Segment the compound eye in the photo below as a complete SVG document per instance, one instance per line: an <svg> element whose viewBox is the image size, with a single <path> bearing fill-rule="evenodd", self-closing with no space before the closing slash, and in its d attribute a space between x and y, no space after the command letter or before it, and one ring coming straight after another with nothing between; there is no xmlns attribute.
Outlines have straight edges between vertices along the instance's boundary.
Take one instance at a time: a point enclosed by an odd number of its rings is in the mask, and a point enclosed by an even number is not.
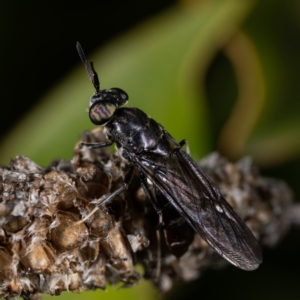
<svg viewBox="0 0 300 300"><path fill-rule="evenodd" d="M89 115L91 122L95 124L96 125L103 125L109 121L113 115L117 108L117 107L114 103L106 101L100 101L93 103L89 110Z"/></svg>

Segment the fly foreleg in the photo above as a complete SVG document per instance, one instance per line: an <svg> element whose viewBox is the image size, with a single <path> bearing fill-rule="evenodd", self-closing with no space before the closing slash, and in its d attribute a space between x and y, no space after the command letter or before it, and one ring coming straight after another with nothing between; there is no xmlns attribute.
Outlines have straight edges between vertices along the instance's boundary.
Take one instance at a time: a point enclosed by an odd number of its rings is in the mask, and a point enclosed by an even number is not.
<svg viewBox="0 0 300 300"><path fill-rule="evenodd" d="M106 147L112 146L111 145L114 143L110 141L107 142L97 143L80 143L80 148L85 147L91 148L94 149Z"/></svg>

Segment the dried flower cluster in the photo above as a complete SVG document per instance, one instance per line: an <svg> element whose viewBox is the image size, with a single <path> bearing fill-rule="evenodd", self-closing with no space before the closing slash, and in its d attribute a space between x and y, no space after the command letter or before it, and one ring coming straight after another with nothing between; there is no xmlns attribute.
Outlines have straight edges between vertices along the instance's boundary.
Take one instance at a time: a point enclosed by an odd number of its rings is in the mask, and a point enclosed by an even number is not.
<svg viewBox="0 0 300 300"><path fill-rule="evenodd" d="M176 281L186 281L196 278L204 267L219 267L228 264L185 224L180 225L176 230L183 230L187 240L186 251L175 256L169 250L164 235L166 229L157 227L158 217L143 191L137 173L126 192L117 196L111 201L97 209L95 204L122 184L128 166L119 156L110 154L109 149L105 148L94 150L86 148L80 149L77 144L72 161L56 160L46 169L39 166L25 157L17 157L6 167L0 165L0 191L1 195L0 210L0 297L12 298L20 295L26 299L38 299L41 292L56 295L66 290L75 291L105 288L107 282L112 283L123 282L127 287L137 282L140 277L135 268L136 263L144 267L144 276L157 284L162 292L168 291ZM290 223L288 213L293 197L288 187L282 182L261 177L249 159L244 159L233 165L217 154L211 154L200 163L203 169L254 233L262 245L273 246L288 230ZM83 134L82 142L100 142L106 140L100 128Z"/></svg>

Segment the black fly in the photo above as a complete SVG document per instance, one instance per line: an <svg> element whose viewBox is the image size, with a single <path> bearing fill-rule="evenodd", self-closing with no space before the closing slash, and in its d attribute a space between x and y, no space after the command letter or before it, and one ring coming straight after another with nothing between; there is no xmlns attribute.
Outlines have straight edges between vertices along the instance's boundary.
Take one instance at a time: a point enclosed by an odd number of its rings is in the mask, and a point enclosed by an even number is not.
<svg viewBox="0 0 300 300"><path fill-rule="evenodd" d="M258 243L250 230L229 205L218 190L186 152L182 148L186 141L179 143L159 124L137 108L131 107L120 107L128 101L128 95L123 90L116 88L100 90L100 84L92 63L88 64L84 53L79 43L77 43L77 51L96 90L90 101L89 116L92 122L97 125L105 125L107 136L110 141L102 143L90 144L82 143L81 146L96 148L106 147L115 143L116 147L123 158L129 162L130 167L121 187L106 197L99 206L110 200L127 188L130 182L135 168L139 171L142 186L160 217L162 216L162 208L160 204L168 202L193 229L212 247L223 257L235 266L245 270L255 270L262 261L262 255Z"/></svg>

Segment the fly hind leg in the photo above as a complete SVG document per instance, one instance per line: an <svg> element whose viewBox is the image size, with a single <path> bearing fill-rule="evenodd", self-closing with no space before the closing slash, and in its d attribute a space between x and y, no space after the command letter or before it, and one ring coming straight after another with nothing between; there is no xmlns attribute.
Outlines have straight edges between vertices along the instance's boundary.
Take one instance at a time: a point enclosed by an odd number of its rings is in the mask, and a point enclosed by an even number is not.
<svg viewBox="0 0 300 300"><path fill-rule="evenodd" d="M158 228L160 228L163 226L162 211L161 207L158 204L155 195L151 189L149 188L149 184L147 181L147 179L144 174L141 173L141 184L147 197L151 202L157 214L158 214L159 220Z"/></svg>

